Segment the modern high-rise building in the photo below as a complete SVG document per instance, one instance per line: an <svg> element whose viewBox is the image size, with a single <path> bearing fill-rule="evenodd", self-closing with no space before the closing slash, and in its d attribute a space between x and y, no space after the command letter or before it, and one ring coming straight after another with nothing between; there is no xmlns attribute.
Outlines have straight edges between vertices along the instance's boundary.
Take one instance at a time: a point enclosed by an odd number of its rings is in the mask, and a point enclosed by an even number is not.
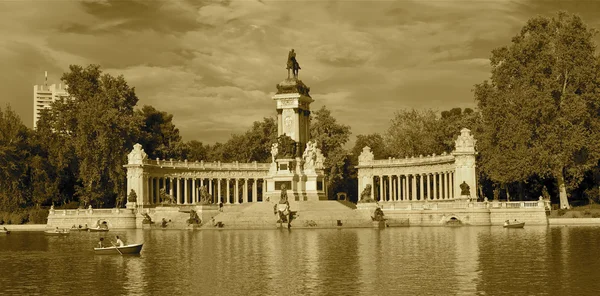
<svg viewBox="0 0 600 296"><path fill-rule="evenodd" d="M40 118L40 114L43 109L51 108L51 104L59 99L63 99L68 97L67 86L62 84L58 84L47 85L47 72L45 72L45 83L42 85L34 85L33 108L33 128L35 129Z"/></svg>

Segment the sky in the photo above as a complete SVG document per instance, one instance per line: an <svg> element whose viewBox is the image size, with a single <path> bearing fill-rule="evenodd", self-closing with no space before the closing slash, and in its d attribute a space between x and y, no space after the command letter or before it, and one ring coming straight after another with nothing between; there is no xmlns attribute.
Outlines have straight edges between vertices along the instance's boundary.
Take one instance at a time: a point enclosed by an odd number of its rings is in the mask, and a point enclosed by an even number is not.
<svg viewBox="0 0 600 296"><path fill-rule="evenodd" d="M287 77L286 62L289 49L295 49L301 69L298 77L311 88L313 112L325 104L339 122L350 126L354 138L358 134L385 133L395 112L401 109L430 109L441 111L457 107L476 107L472 92L473 86L490 77L489 57L492 49L507 45L529 19L538 15L551 16L560 10L578 14L591 27L600 29L600 1L443 1L439 0L401 1L175 1L115 1L105 0L83 1L0 1L0 107L11 106L29 128L33 125L33 85L44 83L44 71L48 71L48 84L61 83L60 78L70 65L99 64L106 73L123 76L135 89L139 99L138 106L149 105L174 115L174 121L185 141L196 140L209 144L226 141L232 134L247 131L254 122L276 114L273 97L278 83Z"/></svg>

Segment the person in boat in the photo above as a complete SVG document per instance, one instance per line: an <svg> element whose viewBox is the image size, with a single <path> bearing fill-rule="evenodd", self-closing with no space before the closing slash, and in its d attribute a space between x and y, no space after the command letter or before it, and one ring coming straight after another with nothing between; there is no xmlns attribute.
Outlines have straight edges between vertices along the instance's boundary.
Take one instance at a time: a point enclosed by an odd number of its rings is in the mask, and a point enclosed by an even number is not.
<svg viewBox="0 0 600 296"><path fill-rule="evenodd" d="M124 245L123 241L118 237L120 236L116 236L116 241L115 245L118 245L119 247L123 247Z"/></svg>
<svg viewBox="0 0 600 296"><path fill-rule="evenodd" d="M56 233L60 233L60 231L58 227L56 227L55 231Z"/></svg>
<svg viewBox="0 0 600 296"><path fill-rule="evenodd" d="M99 240L98 245L99 248L104 248L104 245L103 244L104 238L101 237Z"/></svg>

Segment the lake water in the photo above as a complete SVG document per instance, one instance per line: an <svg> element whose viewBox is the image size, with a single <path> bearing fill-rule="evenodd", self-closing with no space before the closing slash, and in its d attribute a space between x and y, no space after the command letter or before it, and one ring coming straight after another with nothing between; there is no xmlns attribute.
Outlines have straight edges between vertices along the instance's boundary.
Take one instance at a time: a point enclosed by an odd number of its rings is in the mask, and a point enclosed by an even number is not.
<svg viewBox="0 0 600 296"><path fill-rule="evenodd" d="M127 230L104 233L72 233L67 237L50 237L38 232L14 232L0 237L0 294L5 295L600 295L600 227L526 227L522 229L504 229L500 227L459 227L455 228L421 227L375 229L271 230L209 230L205 231L147 230ZM92 248L102 235L113 239L115 235L123 236L126 243L145 242L140 256L94 255Z"/></svg>

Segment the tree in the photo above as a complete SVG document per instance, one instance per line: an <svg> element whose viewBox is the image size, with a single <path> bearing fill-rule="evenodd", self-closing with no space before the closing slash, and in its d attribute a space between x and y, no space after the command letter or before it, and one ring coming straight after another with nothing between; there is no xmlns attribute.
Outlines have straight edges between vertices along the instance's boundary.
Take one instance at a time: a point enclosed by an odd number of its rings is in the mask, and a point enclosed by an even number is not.
<svg viewBox="0 0 600 296"><path fill-rule="evenodd" d="M186 143L188 152L187 159L190 161L203 161L201 160L207 161L208 159L208 151L211 147L207 145L205 145L201 142L196 140L192 140L192 141Z"/></svg>
<svg viewBox="0 0 600 296"><path fill-rule="evenodd" d="M51 129L61 136L67 136L64 145L72 145L76 157L78 170L77 179L76 194L84 204L93 203L100 205L114 203L116 196L125 195L125 172L122 165L127 162L127 155L133 146L139 132L140 123L134 115L134 107L138 100L134 89L128 86L123 76L114 77L108 74L103 74L98 65L91 65L85 68L80 66L72 65L69 71L62 76L62 80L68 85L69 99L53 103L50 122Z"/></svg>
<svg viewBox="0 0 600 296"><path fill-rule="evenodd" d="M337 123L337 120L331 115L331 111L324 106L312 114L310 129L311 135L311 139L317 141L317 146L321 151L326 159L324 163L325 173L328 177L327 181L330 195L329 198L333 198L334 193L344 191L351 195L356 195L350 190L355 187L351 186L352 182L350 177L353 173L354 167L351 162L349 154L343 147L349 139L350 133L350 126Z"/></svg>
<svg viewBox="0 0 600 296"><path fill-rule="evenodd" d="M383 136L377 133L372 134L364 135L357 135L357 137L353 148L352 149L353 162L358 164L358 158L362 152L363 148L367 146L371 148L371 151L374 155L375 159L383 159L388 157L388 153Z"/></svg>
<svg viewBox="0 0 600 296"><path fill-rule="evenodd" d="M396 112L394 117L388 130L384 136L385 141L387 144L389 155L394 157L403 158L407 156L427 155L435 153L441 153L444 147L438 143L435 136L438 127L437 116L433 110L425 110L421 111L413 109L411 110L400 110Z"/></svg>
<svg viewBox="0 0 600 296"><path fill-rule="evenodd" d="M163 111L160 111L151 106L145 105L142 109L136 111L136 115L139 116L141 121L139 142L142 146L150 159L154 159L158 158L165 159L182 159L188 151L186 146L183 143L177 127L172 123L173 115Z"/></svg>
<svg viewBox="0 0 600 296"><path fill-rule="evenodd" d="M218 160L226 162L236 161L243 162L250 162L254 161L261 162L266 162L270 160L270 154L271 144L276 142L277 136L277 126L274 118L270 117L266 117L261 121L255 121L250 129L243 134L234 134L225 144L217 143L211 147L207 145L207 157L209 160L216 161Z"/></svg>
<svg viewBox="0 0 600 296"><path fill-rule="evenodd" d="M530 20L512 40L511 45L493 50L491 59L492 71L491 79L475 86L475 98L482 113L484 132L480 135L481 167L492 179L502 183L524 180L533 175L555 178L559 192L561 208L569 208L566 186L575 187L580 183L585 172L597 164L600 154L599 112L600 108L600 60L595 56L594 31L587 28L579 17L561 12L554 18L537 17Z"/></svg>
<svg viewBox="0 0 600 296"><path fill-rule="evenodd" d="M19 116L14 112L10 106L6 106L4 110L0 109L0 208L10 210L26 204L30 196L28 192L26 184L27 174L27 159L29 155L29 149L28 145L29 131L23 124Z"/></svg>

